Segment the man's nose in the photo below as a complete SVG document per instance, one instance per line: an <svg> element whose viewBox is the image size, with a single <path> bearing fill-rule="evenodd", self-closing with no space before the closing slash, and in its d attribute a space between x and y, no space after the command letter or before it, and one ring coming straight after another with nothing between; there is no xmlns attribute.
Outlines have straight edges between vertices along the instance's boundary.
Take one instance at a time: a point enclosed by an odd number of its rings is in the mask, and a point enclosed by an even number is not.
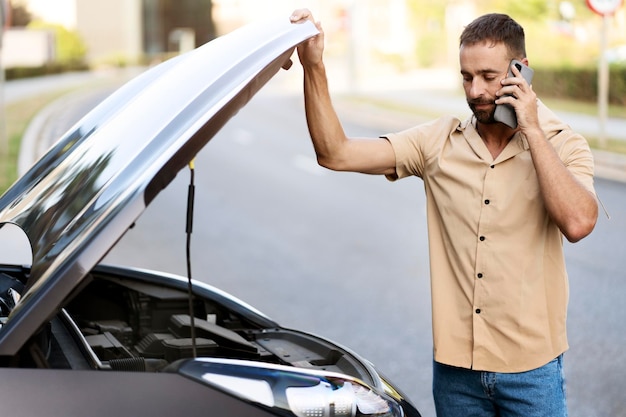
<svg viewBox="0 0 626 417"><path fill-rule="evenodd" d="M475 77L472 81L470 86L469 93L470 97L475 98L484 95L485 90L486 86L485 82L479 77Z"/></svg>

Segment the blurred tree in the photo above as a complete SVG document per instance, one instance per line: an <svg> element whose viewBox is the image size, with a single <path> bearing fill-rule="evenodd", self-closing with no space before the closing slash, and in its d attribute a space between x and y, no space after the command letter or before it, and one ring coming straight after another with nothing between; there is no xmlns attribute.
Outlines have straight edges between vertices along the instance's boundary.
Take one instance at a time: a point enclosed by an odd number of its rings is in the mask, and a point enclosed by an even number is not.
<svg viewBox="0 0 626 417"><path fill-rule="evenodd" d="M557 3L556 1L538 0L512 1L508 0L483 0L476 3L482 13L495 12L508 14L518 21L531 20L544 20L548 18L553 7L551 7L551 3Z"/></svg>
<svg viewBox="0 0 626 417"><path fill-rule="evenodd" d="M86 46L76 31L71 31L59 24L48 23L41 21L33 21L28 26L29 29L51 30L55 35L56 61L61 64L70 65L83 64L84 62L87 50Z"/></svg>
<svg viewBox="0 0 626 417"><path fill-rule="evenodd" d="M473 6L477 15L495 12L508 14L524 26L526 34L527 49L533 65L552 67L594 66L598 55L598 50L593 23L597 19L582 0L525 0L521 1L499 0L445 0L434 2L430 0L405 0L410 12L411 25L417 38L415 54L419 66L433 66L455 60L445 59L446 50L451 51L458 41L458 33L452 40L453 33L446 31L446 19L449 11L462 4ZM567 16L562 13L564 4L570 11ZM466 16L469 20L477 16ZM623 38L616 37L617 31L614 35L618 40Z"/></svg>
<svg viewBox="0 0 626 417"><path fill-rule="evenodd" d="M447 2L434 2L431 0L407 0L407 5L410 15L411 25L414 31L417 40L415 52L418 64L425 67L434 66L446 61L447 54L445 46L446 44L445 15Z"/></svg>
<svg viewBox="0 0 626 417"><path fill-rule="evenodd" d="M14 27L25 27L31 22L33 18L32 13L28 10L27 5L20 1L9 1L10 9L10 25Z"/></svg>

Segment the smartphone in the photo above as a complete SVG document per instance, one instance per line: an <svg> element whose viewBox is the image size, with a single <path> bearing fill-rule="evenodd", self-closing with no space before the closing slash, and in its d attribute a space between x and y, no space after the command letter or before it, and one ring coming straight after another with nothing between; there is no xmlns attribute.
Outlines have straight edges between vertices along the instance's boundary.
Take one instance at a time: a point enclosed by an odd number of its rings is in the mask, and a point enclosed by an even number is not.
<svg viewBox="0 0 626 417"><path fill-rule="evenodd" d="M501 122L514 129L517 127L517 119L514 108L508 104L501 104L496 106L494 117L495 121ZM530 68L518 60L513 59L510 64L507 77L514 77L510 66L515 65L520 72L522 76L530 86L533 77L534 71Z"/></svg>

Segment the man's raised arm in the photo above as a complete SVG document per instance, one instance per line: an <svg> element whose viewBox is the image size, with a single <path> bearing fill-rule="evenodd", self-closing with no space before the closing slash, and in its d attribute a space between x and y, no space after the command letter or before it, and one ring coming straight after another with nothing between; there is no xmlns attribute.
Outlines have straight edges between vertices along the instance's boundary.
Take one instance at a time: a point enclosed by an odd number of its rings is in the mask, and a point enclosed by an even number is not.
<svg viewBox="0 0 626 417"><path fill-rule="evenodd" d="M372 174L395 174L395 155L390 143L386 139L374 138L348 138L333 107L329 91L325 66L323 61L324 41L324 33L320 23L315 21L310 11L306 9L297 9L290 18L293 24L309 20L313 21L321 33L298 46L298 55L304 71L304 87L305 109L309 132L312 140L319 164L330 169L340 171L351 171Z"/></svg>

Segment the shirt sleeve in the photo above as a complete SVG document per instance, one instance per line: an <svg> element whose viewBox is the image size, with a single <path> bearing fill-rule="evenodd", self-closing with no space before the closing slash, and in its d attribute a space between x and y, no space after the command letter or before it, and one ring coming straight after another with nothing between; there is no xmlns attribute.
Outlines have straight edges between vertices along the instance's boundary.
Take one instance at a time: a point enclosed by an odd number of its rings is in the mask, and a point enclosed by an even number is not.
<svg viewBox="0 0 626 417"><path fill-rule="evenodd" d="M460 123L459 119L450 116L446 116L411 128L397 133L391 133L381 136L389 141L394 151L396 159L396 170L395 174L385 176L388 180L393 181L410 176L415 176L423 178L429 158L438 153L444 144L449 138L452 132L456 131Z"/></svg>
<svg viewBox="0 0 626 417"><path fill-rule="evenodd" d="M593 155L586 139L581 135L571 132L563 132L559 135L567 136L557 150L561 159L567 168L584 187L595 195L594 182L594 164Z"/></svg>

